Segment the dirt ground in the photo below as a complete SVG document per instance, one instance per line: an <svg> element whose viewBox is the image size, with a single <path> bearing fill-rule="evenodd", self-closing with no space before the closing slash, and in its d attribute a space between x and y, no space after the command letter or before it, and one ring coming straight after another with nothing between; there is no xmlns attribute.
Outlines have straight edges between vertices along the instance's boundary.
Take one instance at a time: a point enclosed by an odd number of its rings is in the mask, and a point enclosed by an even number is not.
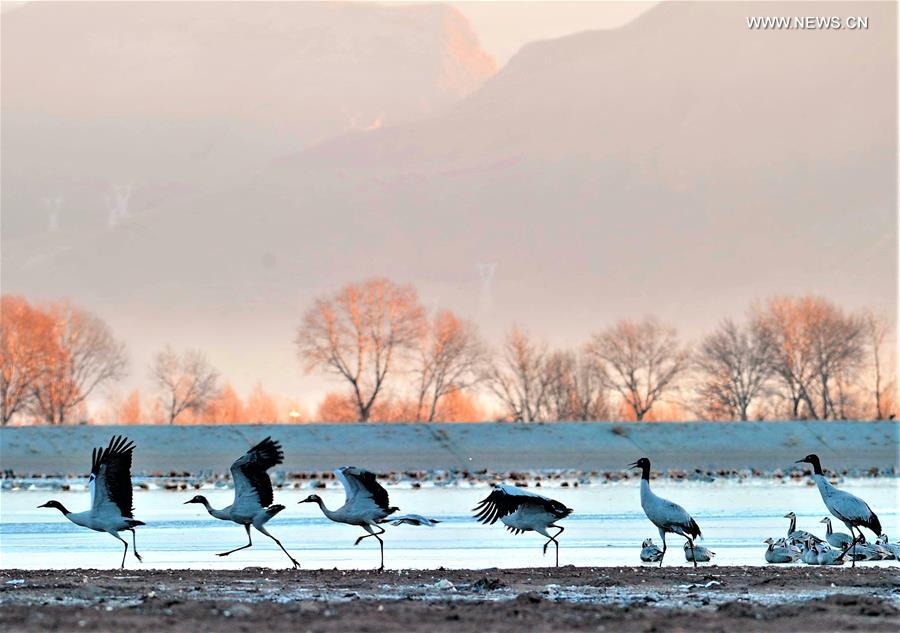
<svg viewBox="0 0 900 633"><path fill-rule="evenodd" d="M900 576L896 568L835 569L802 567L610 568L562 568L554 569L435 571L291 571L251 568L238 571L194 570L105 571L101 570L42 571L4 570L0 574L0 629L7 633L42 631L260 631L273 632L414 631L467 633L498 631L704 631L896 631L900 625Z"/></svg>

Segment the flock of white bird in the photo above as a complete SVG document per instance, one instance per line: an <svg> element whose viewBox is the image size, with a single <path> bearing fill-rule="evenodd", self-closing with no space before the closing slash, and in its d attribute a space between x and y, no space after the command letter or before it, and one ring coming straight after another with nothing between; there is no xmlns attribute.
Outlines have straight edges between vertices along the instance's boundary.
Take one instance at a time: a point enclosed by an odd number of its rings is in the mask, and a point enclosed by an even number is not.
<svg viewBox="0 0 900 633"><path fill-rule="evenodd" d="M867 560L900 559L900 545L888 543L877 516L863 500L832 485L825 477L818 457L812 453L798 462L812 465L813 476L826 508L850 530L850 534L833 532L830 518L825 517L826 535L824 540L796 527L796 515L789 513L790 523L786 537L766 540L765 560L770 563L791 563L799 560L808 564L831 565ZM133 529L146 524L134 518L131 471L134 443L121 436L114 436L106 448L93 449L90 478L91 509L75 514L54 499L39 506L59 509L70 522L95 531L108 533L124 544L121 567L124 567L129 543L118 535L121 531L131 532L134 556L140 561ZM200 503L213 518L242 525L246 529L248 544L217 554L223 557L252 546L251 528L273 540L287 556L295 569L301 565L264 525L286 507L275 503L268 470L284 461L280 444L267 437L235 461L230 468L234 486L234 502L225 508L215 509L204 496L198 495L184 503ZM390 505L388 493L377 481L374 472L348 465L334 471L345 490L346 501L339 509L329 509L318 495L313 494L298 503L316 503L326 517L332 521L360 527L365 531L353 545L371 537L378 541L381 555L380 569L384 569L384 524L434 527L440 521L417 514L396 515L400 508ZM559 537L565 529L556 523L572 514L572 509L557 501L510 485L500 484L473 509L476 519L485 524L493 524L500 520L513 535L533 531L547 538L543 546L544 555L552 542L555 546L556 562L559 566ZM716 554L694 541L702 537L700 527L684 508L655 494L650 487L650 460L642 457L628 467L641 469L640 501L647 518L657 527L662 543L660 548L649 538L643 541L640 553L641 561L662 563L667 549L666 534L676 534L685 538L684 553L688 563L709 562ZM861 527L874 531L877 538L875 544L866 542Z"/></svg>
<svg viewBox="0 0 900 633"><path fill-rule="evenodd" d="M867 542L862 534L856 539L849 534L833 531L831 518L825 516L820 522L826 524L826 533L824 539L804 530L796 530L797 516L792 511L785 516L790 522L786 536L777 539L769 538L764 541L768 546L765 552L765 560L770 563L791 563L799 561L811 565L842 565L846 557L853 561L897 560L900 555L900 544L890 544L886 534L880 534L874 543Z"/></svg>

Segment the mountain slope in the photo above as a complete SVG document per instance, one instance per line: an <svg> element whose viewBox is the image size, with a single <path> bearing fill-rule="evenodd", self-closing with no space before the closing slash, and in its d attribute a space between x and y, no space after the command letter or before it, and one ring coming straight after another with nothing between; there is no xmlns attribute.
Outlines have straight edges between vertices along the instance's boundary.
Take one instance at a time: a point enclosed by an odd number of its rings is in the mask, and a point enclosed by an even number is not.
<svg viewBox="0 0 900 633"><path fill-rule="evenodd" d="M823 6L827 13L870 15L869 32L752 32L744 21L758 6L733 3L674 3L661 5L620 30L584 33L528 46L485 85L444 114L401 125L348 134L281 159L232 186L187 201L159 206L153 213L112 230L96 231L74 243L52 243L46 236L4 245L4 280L10 288L51 295L67 294L126 318L153 319L157 330L196 331L218 345L204 324L214 321L227 354L262 359L241 368L264 378L272 358L280 358L279 375L296 367L290 348L293 324L314 294L352 279L379 273L418 284L428 302L477 313L491 336L515 321L570 344L614 317L654 312L694 333L744 309L751 300L775 292L818 292L852 307L867 304L893 309L896 296L896 123L896 6L886 3ZM495 277L483 280L478 265L496 263Z"/></svg>
<svg viewBox="0 0 900 633"><path fill-rule="evenodd" d="M293 152L347 131L403 123L439 112L474 90L495 71L492 59L483 52L462 15L445 5L389 6L352 3L31 3L4 14L2 25L4 230L7 238L46 230L58 199L58 231L108 226L112 209L106 197L129 194L129 212L138 212L225 186L280 154Z"/></svg>

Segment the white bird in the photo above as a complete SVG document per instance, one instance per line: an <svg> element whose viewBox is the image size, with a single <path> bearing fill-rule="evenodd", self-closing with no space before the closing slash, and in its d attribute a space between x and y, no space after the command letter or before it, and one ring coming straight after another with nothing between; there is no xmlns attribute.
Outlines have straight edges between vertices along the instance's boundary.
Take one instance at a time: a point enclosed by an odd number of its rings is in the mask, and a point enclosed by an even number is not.
<svg viewBox="0 0 900 633"><path fill-rule="evenodd" d="M829 545L822 543L816 543L812 546L817 553L816 560L816 564L821 565L842 565L844 561L840 550L832 549Z"/></svg>
<svg viewBox="0 0 900 633"><path fill-rule="evenodd" d="M416 514L407 514L396 517L392 517L389 521L392 526L408 525L433 527L442 521Z"/></svg>
<svg viewBox="0 0 900 633"><path fill-rule="evenodd" d="M133 494L130 474L134 444L123 436L114 436L106 448L95 448L92 452L92 463L89 485L91 496L91 509L85 512L73 513L66 509L59 501L51 500L37 507L47 507L59 509L66 518L77 525L96 531L108 533L123 543L124 547L121 569L123 568L128 548L127 541L118 536L119 531L130 531L132 535L134 556L141 562L141 557L137 551L134 528L146 524L133 518Z"/></svg>
<svg viewBox="0 0 900 633"><path fill-rule="evenodd" d="M197 495L184 504L198 503L203 505L209 514L215 518L236 523L244 526L248 537L248 544L216 555L223 557L252 546L251 526L274 541L288 557L296 569L301 565L289 554L280 541L266 530L263 525L286 507L279 504L273 505L273 489L267 470L283 462L283 453L279 443L267 437L249 450L231 465L230 470L234 484L234 500L231 505L221 509L213 509L203 495Z"/></svg>
<svg viewBox="0 0 900 633"><path fill-rule="evenodd" d="M685 557L687 562L709 562L716 554L708 548L700 545L695 545L691 548L688 542L684 542L684 549Z"/></svg>
<svg viewBox="0 0 900 633"><path fill-rule="evenodd" d="M640 556L641 561L646 562L659 562L662 557L662 550L657 545L652 542L652 539L648 538L643 541Z"/></svg>
<svg viewBox="0 0 900 633"><path fill-rule="evenodd" d="M787 539L789 543L798 544L810 540L816 543L820 543L824 540L811 533L803 530L799 530L796 528L797 520L797 515L792 511L783 516L791 520L787 531Z"/></svg>
<svg viewBox="0 0 900 633"><path fill-rule="evenodd" d="M801 550L801 556L800 558L803 563L810 565L818 565L818 552L816 548L816 543L811 539L808 540L800 544Z"/></svg>
<svg viewBox="0 0 900 633"><path fill-rule="evenodd" d="M850 493L838 489L825 479L818 455L811 454L796 462L811 464L814 472L813 476L825 505L831 514L843 522L850 530L853 539L851 547L840 555L841 560L849 550L853 550L852 555L856 554L857 543L863 542L864 538L861 531L861 527L865 527L872 531L877 537L881 532L881 526L878 517L863 500ZM859 537L854 532L854 528L859 532ZM856 560L851 560L854 567Z"/></svg>
<svg viewBox="0 0 900 633"><path fill-rule="evenodd" d="M893 544L888 542L888 536L885 534L881 534L876 540L876 544L878 545L888 552L893 558L893 559L900 560L900 543L895 543Z"/></svg>
<svg viewBox="0 0 900 633"><path fill-rule="evenodd" d="M864 561L875 561L884 559L890 557L890 553L886 550L876 543L869 543L863 537L862 541L857 543L855 547L856 549L855 553L846 551L849 548L843 548L844 556L848 556L851 560Z"/></svg>
<svg viewBox="0 0 900 633"><path fill-rule="evenodd" d="M770 537L763 541L768 547L765 553L765 560L769 563L774 563L778 564L785 563L793 563L800 555L800 549L794 545L789 545L785 539L780 539L776 541Z"/></svg>
<svg viewBox="0 0 900 633"><path fill-rule="evenodd" d="M519 534L529 531L534 531L548 538L542 547L545 555L550 541L556 545L556 566L559 567L559 543L557 539L564 530L562 526L556 525L556 521L567 518L574 511L557 501L507 484L498 484L493 491L474 508L475 518L484 524L493 524L499 519L512 534ZM558 529L556 533L552 535L548 532L548 528Z"/></svg>
<svg viewBox="0 0 900 633"><path fill-rule="evenodd" d="M327 508L321 498L316 493L297 503L317 503L325 516L335 522L362 527L368 534L361 536L355 541L354 546L359 544L362 540L371 536L376 538L379 543L381 558L379 570L384 570L383 540L379 536L387 531L378 524L387 522L386 518L400 509L389 505L388 492L377 482L375 474L365 469L349 466L345 466L333 471L344 488L346 497L344 505L333 511ZM432 526L440 521L416 515L395 516L392 520L394 525L404 524Z"/></svg>
<svg viewBox="0 0 900 633"><path fill-rule="evenodd" d="M843 550L850 546L854 539L846 533L834 532L831 520L829 517L824 517L821 522L826 524L826 542L833 547Z"/></svg>
<svg viewBox="0 0 900 633"><path fill-rule="evenodd" d="M667 548L665 537L666 533L676 533L686 538L689 548L695 549L694 539L702 536L700 528L694 519L679 505L658 496L652 492L649 485L650 461L644 456L629 466L642 469L642 476L640 493L641 505L647 517L658 529L663 542L662 552L664 557ZM658 566L662 566L663 560L661 555ZM697 559L692 562L697 566Z"/></svg>

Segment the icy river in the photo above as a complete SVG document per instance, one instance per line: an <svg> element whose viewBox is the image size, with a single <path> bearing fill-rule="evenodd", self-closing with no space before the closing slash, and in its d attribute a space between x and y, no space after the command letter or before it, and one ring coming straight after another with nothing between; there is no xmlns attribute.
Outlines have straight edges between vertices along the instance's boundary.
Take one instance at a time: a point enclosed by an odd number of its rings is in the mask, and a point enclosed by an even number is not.
<svg viewBox="0 0 900 633"><path fill-rule="evenodd" d="M386 526L385 559L386 568L504 568L553 565L552 549L542 556L543 538L533 533L512 536L499 524L484 526L471 519L471 508L490 491L487 486L463 484L452 486L389 486L391 502L403 511L424 514L442 520L437 527ZM785 535L788 522L783 516L791 510L799 516L798 527L824 536L824 525L818 522L827 514L816 488L807 481L721 479L713 482L654 481L654 490L688 508L705 532L702 543L717 553L713 563L725 565L764 565L762 540ZM287 558L269 538L253 532L254 547L221 559L214 554L246 544L242 527L210 518L200 505L183 505L195 491L135 490L135 516L147 523L137 534L143 565L129 555L126 565L153 568L240 568L252 566L286 567ZM114 568L120 560L121 545L110 536L71 525L57 510L36 508L43 502L54 498L75 512L88 508L89 494L78 484L71 490L4 490L0 495L0 568ZM575 513L561 523L567 528L561 538L560 564L584 566L636 565L642 538L659 539L655 529L640 511L638 480L567 487L546 486L537 490L575 509ZM372 568L378 565L378 545L370 538L354 548L353 543L362 529L328 522L313 504L297 505L311 490L276 490L275 501L287 507L266 526L306 568ZM900 481L895 478L845 479L840 486L864 498L878 514L892 542L900 535L899 495ZM212 487L203 491L215 508L231 504L232 490ZM681 537L669 536L668 565L685 565ZM332 509L343 503L343 491L333 484L318 491Z"/></svg>

